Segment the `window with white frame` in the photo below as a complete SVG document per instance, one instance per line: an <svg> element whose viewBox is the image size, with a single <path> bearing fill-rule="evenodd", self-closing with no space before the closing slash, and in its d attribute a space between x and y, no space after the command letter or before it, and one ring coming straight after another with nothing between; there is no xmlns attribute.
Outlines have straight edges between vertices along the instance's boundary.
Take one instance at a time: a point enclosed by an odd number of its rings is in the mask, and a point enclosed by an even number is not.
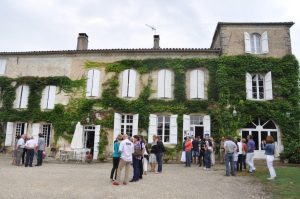
<svg viewBox="0 0 300 199"><path fill-rule="evenodd" d="M133 136L138 134L138 125L139 115L137 114L124 114L114 113L114 134L113 139L117 139L115 138L119 135L117 134L126 134L130 136Z"/></svg>
<svg viewBox="0 0 300 199"><path fill-rule="evenodd" d="M158 116L157 121L158 122L157 125L157 136L159 136L161 141L165 142L169 142L170 140L170 116Z"/></svg>
<svg viewBox="0 0 300 199"><path fill-rule="evenodd" d="M171 98L172 88L172 72L169 70L164 69L159 71L158 72L157 89L157 97L160 98Z"/></svg>
<svg viewBox="0 0 300 199"><path fill-rule="evenodd" d="M6 68L6 60L2 59L0 59L0 76L5 74Z"/></svg>
<svg viewBox="0 0 300 199"><path fill-rule="evenodd" d="M51 124L42 124L41 127L41 133L42 135L45 140L46 147L49 147L50 146L51 130Z"/></svg>
<svg viewBox="0 0 300 199"><path fill-rule="evenodd" d="M244 32L245 47L245 51L246 53L257 54L264 54L269 52L268 41L268 35L266 31L261 34L261 35L258 33L252 33Z"/></svg>
<svg viewBox="0 0 300 199"><path fill-rule="evenodd" d="M87 80L87 86L86 91L87 89L86 96L89 97L98 97L99 95L100 85L100 81L101 75L100 71L95 69L92 69L88 71Z"/></svg>
<svg viewBox="0 0 300 199"><path fill-rule="evenodd" d="M204 72L202 70L198 70L192 70L190 73L190 98L193 99L203 99L204 97Z"/></svg>
<svg viewBox="0 0 300 199"><path fill-rule="evenodd" d="M28 102L29 90L29 86L25 85L20 85L16 90L16 97L14 103L14 108L21 109L23 109L27 108Z"/></svg>
<svg viewBox="0 0 300 199"><path fill-rule="evenodd" d="M42 110L53 109L55 104L56 90L56 86L46 86L43 91L42 94L41 104L41 108Z"/></svg>
<svg viewBox="0 0 300 199"><path fill-rule="evenodd" d="M122 76L122 97L129 98L134 98L136 93L136 78L137 74L135 70L131 69L126 69L128 70L123 71Z"/></svg>
<svg viewBox="0 0 300 199"><path fill-rule="evenodd" d="M132 115L125 114L121 116L121 134L126 134L130 136L130 137L132 136L133 128L133 115Z"/></svg>
<svg viewBox="0 0 300 199"><path fill-rule="evenodd" d="M16 123L15 130L15 137L23 135L25 133L25 129L27 124L25 123L18 123L20 122Z"/></svg>
<svg viewBox="0 0 300 199"><path fill-rule="evenodd" d="M254 100L271 100L273 99L272 86L272 79L271 72L266 73L268 74L254 74L246 73L246 87L247 99Z"/></svg>

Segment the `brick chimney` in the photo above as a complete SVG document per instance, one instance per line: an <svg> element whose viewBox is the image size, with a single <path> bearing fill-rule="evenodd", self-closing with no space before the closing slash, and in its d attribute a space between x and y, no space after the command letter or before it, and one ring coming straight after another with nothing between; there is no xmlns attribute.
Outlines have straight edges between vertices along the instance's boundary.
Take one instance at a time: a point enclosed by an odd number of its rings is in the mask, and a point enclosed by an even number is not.
<svg viewBox="0 0 300 199"><path fill-rule="evenodd" d="M85 33L79 33L77 43L77 50L87 50L88 48L88 35Z"/></svg>
<svg viewBox="0 0 300 199"><path fill-rule="evenodd" d="M154 44L153 48L155 49L159 49L160 48L159 44L160 36L158 35L153 35L154 39Z"/></svg>

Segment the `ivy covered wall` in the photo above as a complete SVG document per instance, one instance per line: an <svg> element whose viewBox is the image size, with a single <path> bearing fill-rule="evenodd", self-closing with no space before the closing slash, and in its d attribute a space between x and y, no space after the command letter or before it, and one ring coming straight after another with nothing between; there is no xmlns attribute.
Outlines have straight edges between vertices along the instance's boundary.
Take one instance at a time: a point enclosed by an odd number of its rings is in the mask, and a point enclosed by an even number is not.
<svg viewBox="0 0 300 199"><path fill-rule="evenodd" d="M45 112L40 111L40 102L42 89L47 85L56 85L67 93L72 93L79 90L84 91L85 85L85 80L72 81L66 77L50 77L46 78L24 77L13 79L0 76L1 94L3 105L0 114L0 122L26 121L37 122L42 121L52 123L55 130L56 140L60 135L70 140L77 122L85 123L84 118L90 115L93 123L102 125L99 155L104 155L107 142L107 130L113 128L113 112L139 114L139 130L148 130L149 113L160 113L164 112L178 114L178 139L180 144L182 138L183 114L196 113L207 114L211 116L212 136L218 139L222 136L229 135L237 136L237 129L242 128L248 123L257 118L270 119L279 125L282 134L282 138L285 148L285 155L295 162L300 160L300 136L299 123L300 119L299 98L299 65L294 56L288 55L282 58L263 58L247 55L228 56L212 59L156 59L134 60L124 60L112 63L86 62L86 68L92 68L105 67L106 72L112 72L116 74L104 83L101 99L85 99L83 91L81 97L71 98L70 102L66 107L59 104L55 106L54 110ZM174 88L174 100L170 101L151 99L151 78L136 100L127 100L117 97L119 83L118 74L128 68L134 69L142 75L158 69L172 69L175 75ZM253 73L266 73L272 71L273 93L274 100L268 101L246 101L245 76L246 72ZM208 100L187 100L186 95L185 79L187 70L200 67L209 70ZM19 85L25 83L30 86L29 105L27 110L19 111L12 109L16 86L12 86L12 81ZM238 113L236 118L232 116L233 106L235 106ZM99 120L93 114L98 111L103 119ZM181 148L179 143L176 149Z"/></svg>

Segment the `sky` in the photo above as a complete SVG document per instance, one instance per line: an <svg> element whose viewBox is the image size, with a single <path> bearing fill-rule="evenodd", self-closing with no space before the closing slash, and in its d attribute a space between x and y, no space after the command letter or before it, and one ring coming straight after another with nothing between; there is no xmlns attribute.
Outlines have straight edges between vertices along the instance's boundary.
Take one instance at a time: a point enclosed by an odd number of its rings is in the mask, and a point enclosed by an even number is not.
<svg viewBox="0 0 300 199"><path fill-rule="evenodd" d="M50 50L71 50L76 49L77 37L80 32L88 33L89 39L89 49L126 48L153 48L153 32L146 24L156 27L156 33L160 35L160 46L164 48L209 48L211 43L214 31L218 22L283 22L292 21L296 23L291 29L292 52L300 60L300 0L190 0L0 0L0 52Z"/></svg>

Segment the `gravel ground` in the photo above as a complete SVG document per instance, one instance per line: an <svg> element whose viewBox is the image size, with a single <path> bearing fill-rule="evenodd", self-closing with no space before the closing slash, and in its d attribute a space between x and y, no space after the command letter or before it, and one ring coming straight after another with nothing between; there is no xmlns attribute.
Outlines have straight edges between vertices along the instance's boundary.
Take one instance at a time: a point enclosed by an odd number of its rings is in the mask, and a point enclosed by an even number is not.
<svg viewBox="0 0 300 199"><path fill-rule="evenodd" d="M148 173L141 181L125 185L115 186L111 185L109 178L110 169L112 165L108 163L86 164L62 164L46 163L41 167L26 168L22 166L19 167L10 165L11 159L7 156L0 156L0 157L0 198L28 198L32 199L39 198L86 198L97 198L101 199L112 198L141 198L145 199L162 198L182 199L186 198L191 199L196 199L204 198L213 199L217 198L224 199L244 199L253 198L258 199L265 198L269 198L267 194L263 192L262 186L254 178L246 176L228 177L224 176L225 172L223 165L216 166L212 171L205 171L201 168L194 166L190 168L186 168L179 164L171 164L163 165L163 174L156 174Z"/></svg>

